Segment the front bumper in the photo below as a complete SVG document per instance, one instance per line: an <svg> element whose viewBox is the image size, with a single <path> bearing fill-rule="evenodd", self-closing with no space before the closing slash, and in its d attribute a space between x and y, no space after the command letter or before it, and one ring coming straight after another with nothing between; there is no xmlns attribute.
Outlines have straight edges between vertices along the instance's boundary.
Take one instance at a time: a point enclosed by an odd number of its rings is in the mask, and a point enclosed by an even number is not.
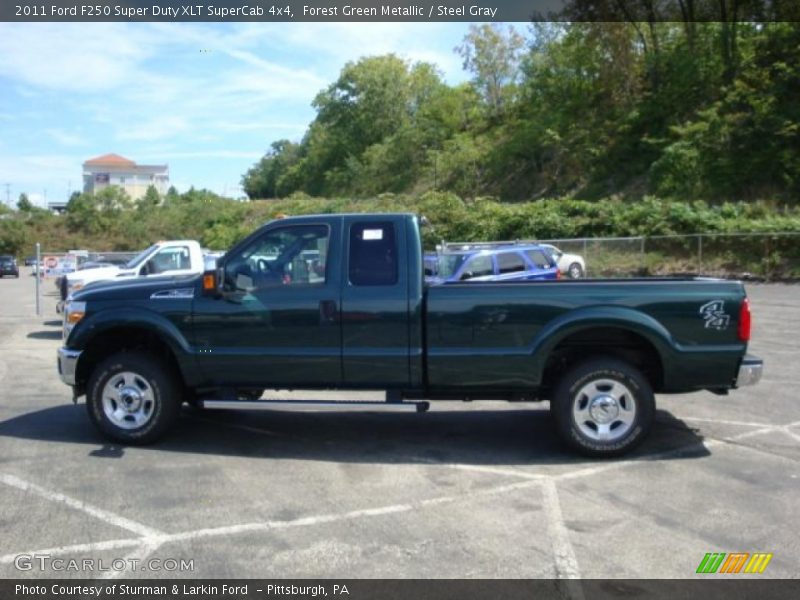
<svg viewBox="0 0 800 600"><path fill-rule="evenodd" d="M64 347L58 348L58 370L61 380L66 384L72 386L76 386L76 373L78 360L82 352L77 350L72 350Z"/></svg>
<svg viewBox="0 0 800 600"><path fill-rule="evenodd" d="M750 355L746 355L743 359L738 372L736 383L737 388L745 386L757 384L761 379L763 371L763 360L757 357Z"/></svg>

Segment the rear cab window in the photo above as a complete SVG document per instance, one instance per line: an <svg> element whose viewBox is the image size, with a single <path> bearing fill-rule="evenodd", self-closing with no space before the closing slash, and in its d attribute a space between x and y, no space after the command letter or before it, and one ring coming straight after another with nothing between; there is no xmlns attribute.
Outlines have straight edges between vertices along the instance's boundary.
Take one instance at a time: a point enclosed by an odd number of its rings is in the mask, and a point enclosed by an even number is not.
<svg viewBox="0 0 800 600"><path fill-rule="evenodd" d="M349 243L349 255L348 278L351 285L356 286L387 286L397 284L399 278L398 259L398 251L394 223L387 221L354 223L350 228Z"/></svg>

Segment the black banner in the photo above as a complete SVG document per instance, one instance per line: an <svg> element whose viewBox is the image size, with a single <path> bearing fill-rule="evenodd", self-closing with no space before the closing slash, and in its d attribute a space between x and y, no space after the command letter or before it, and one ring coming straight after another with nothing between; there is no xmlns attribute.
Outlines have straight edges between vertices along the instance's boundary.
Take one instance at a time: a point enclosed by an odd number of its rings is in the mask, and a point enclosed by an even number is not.
<svg viewBox="0 0 800 600"><path fill-rule="evenodd" d="M264 600L274 598L285 600L310 600L318 598L361 600L542 600L568 598L593 600L635 598L674 600L702 598L708 600L739 598L755 598L762 600L796 598L800 596L800 582L796 580L771 580L734 577L724 579L712 577L689 580L417 580L252 580L60 580L0 580L0 598L19 600L27 598L41 600L151 600L157 598L191 600Z"/></svg>
<svg viewBox="0 0 800 600"><path fill-rule="evenodd" d="M674 21L800 21L800 4L794 0L739 0L733 3L716 0L695 0L689 3L678 0L654 0L650 2L613 2L598 0L391 0L213 0L207 4L194 0L11 0L0 3L0 21L37 22L105 22L146 21L169 22L212 21L332 22L451 21L505 22L548 21L638 21L643 22Z"/></svg>

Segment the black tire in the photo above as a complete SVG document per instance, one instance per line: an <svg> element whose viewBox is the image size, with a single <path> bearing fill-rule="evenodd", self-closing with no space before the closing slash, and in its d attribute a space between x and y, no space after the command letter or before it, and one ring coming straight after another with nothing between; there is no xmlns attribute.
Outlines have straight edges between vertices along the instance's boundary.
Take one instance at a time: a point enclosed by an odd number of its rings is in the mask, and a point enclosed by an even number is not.
<svg viewBox="0 0 800 600"><path fill-rule="evenodd" d="M177 375L155 358L140 352L120 352L103 361L94 369L87 386L87 409L90 419L100 432L116 441L132 445L145 445L157 441L167 432L177 419L182 397ZM125 408L119 398L120 394L103 394L108 384L120 391L141 389L143 393L139 398L141 407L149 406L146 419L139 426L130 414L116 420L107 413L116 405ZM119 378L120 384L114 385L113 378ZM131 381L130 386L125 380Z"/></svg>
<svg viewBox="0 0 800 600"><path fill-rule="evenodd" d="M567 272L568 276L573 279L583 278L584 274L584 270L582 266L578 262L574 262L569 265Z"/></svg>
<svg viewBox="0 0 800 600"><path fill-rule="evenodd" d="M586 456L597 457L613 457L622 455L630 451L643 441L651 429L655 412L655 398L650 384L640 371L628 363L613 357L597 357L580 363L569 370L556 386L551 403L551 409L559 435L571 448Z"/></svg>

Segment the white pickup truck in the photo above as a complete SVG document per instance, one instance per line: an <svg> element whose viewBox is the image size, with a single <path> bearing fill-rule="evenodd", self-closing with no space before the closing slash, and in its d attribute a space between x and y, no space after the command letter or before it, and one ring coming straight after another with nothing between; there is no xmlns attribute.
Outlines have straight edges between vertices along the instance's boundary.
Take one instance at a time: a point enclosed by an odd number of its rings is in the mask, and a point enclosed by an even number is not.
<svg viewBox="0 0 800 600"><path fill-rule="evenodd" d="M63 305L70 294L93 282L115 280L123 278L164 276L203 273L206 267L205 255L199 243L193 240L172 240L158 242L143 251L123 266L111 266L75 271L66 275L61 289L62 298L57 307L58 312L63 311Z"/></svg>

